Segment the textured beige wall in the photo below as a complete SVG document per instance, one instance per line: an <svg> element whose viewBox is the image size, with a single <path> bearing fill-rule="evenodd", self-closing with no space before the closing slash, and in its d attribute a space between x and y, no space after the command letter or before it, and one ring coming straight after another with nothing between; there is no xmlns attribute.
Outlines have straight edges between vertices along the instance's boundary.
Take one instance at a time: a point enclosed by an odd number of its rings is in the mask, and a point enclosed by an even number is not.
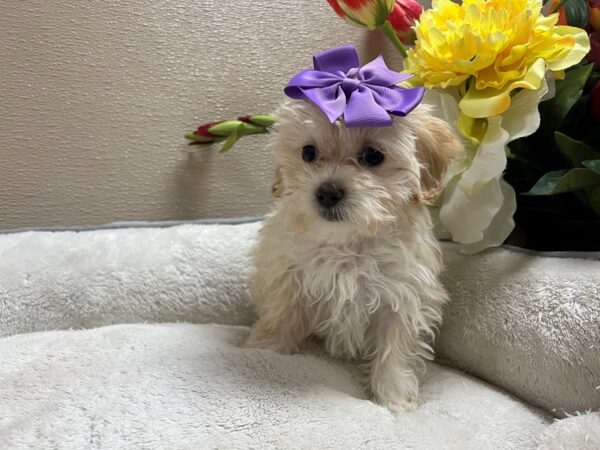
<svg viewBox="0 0 600 450"><path fill-rule="evenodd" d="M383 44L382 36L345 25L330 10L325 0L222 0L202 1L100 0L78 1L21 0L0 2L0 229L95 224L129 220L159 220L258 215L265 213L270 205L271 160L263 149L265 136L250 137L226 156L207 150L191 155L182 136L184 132L209 119L234 117L240 113L270 112L281 99L284 84L296 71L311 65L311 53L334 45L359 42L363 56L375 56Z"/></svg>

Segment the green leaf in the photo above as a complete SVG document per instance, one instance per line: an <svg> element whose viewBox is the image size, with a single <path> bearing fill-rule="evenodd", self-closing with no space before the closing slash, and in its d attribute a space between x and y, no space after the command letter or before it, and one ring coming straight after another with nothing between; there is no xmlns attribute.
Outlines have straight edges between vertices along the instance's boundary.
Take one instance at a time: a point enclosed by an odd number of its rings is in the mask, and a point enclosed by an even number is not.
<svg viewBox="0 0 600 450"><path fill-rule="evenodd" d="M600 159L594 159L596 160L592 160L582 161L582 165L589 169L595 173L600 175Z"/></svg>
<svg viewBox="0 0 600 450"><path fill-rule="evenodd" d="M592 147L584 143L574 139L559 132L555 132L555 139L558 147L563 156L570 162L573 167L581 167L582 161L589 160L594 160L600 158L600 152Z"/></svg>
<svg viewBox="0 0 600 450"><path fill-rule="evenodd" d="M236 129L236 130L240 137L252 134L257 134L266 133L267 131L265 127L251 124L246 122L240 122L241 125Z"/></svg>
<svg viewBox="0 0 600 450"><path fill-rule="evenodd" d="M547 173L542 176L536 183L525 195L550 195L554 193L553 192L559 181L562 176L566 175L570 171L567 169L562 169L564 170L552 171Z"/></svg>
<svg viewBox="0 0 600 450"><path fill-rule="evenodd" d="M381 27L385 23L392 12L394 7L395 2L391 2L386 0L380 1L376 3L374 10L374 17L375 27Z"/></svg>
<svg viewBox="0 0 600 450"><path fill-rule="evenodd" d="M600 216L600 185L598 186L593 186L589 188L586 188L585 195L586 193L586 202L599 218Z"/></svg>
<svg viewBox="0 0 600 450"><path fill-rule="evenodd" d="M586 82L592 72L593 64L585 64L565 72L565 79L556 81L556 92L553 98L540 104L540 113L542 117L542 124L545 128L553 130L559 129L560 125L567 114L581 96Z"/></svg>
<svg viewBox="0 0 600 450"><path fill-rule="evenodd" d="M563 6L568 25L581 28L585 28L589 21L589 8L588 4L586 0L562 0L559 6Z"/></svg>
<svg viewBox="0 0 600 450"><path fill-rule="evenodd" d="M526 195L552 195L567 192L576 191L591 186L600 185L600 176L587 168L578 168L569 170L567 169L549 172L540 178Z"/></svg>
<svg viewBox="0 0 600 450"><path fill-rule="evenodd" d="M196 142L204 144L209 144L215 141L213 138L211 138L204 136L199 136L197 135L192 132L185 134L185 138L190 140Z"/></svg>
<svg viewBox="0 0 600 450"><path fill-rule="evenodd" d="M223 121L214 125L206 130L210 133L215 135L227 137L243 123L238 120L226 120L228 121Z"/></svg>
<svg viewBox="0 0 600 450"><path fill-rule="evenodd" d="M271 115L265 114L257 114L259 115L254 115L250 116L250 121L255 124L259 126L266 127L272 126L277 121L275 117Z"/></svg>
<svg viewBox="0 0 600 450"><path fill-rule="evenodd" d="M251 134L264 133L265 131L264 127L263 127L238 120L228 120L210 127L208 130L209 133L220 136L227 137L233 132L236 131L240 135L246 135Z"/></svg>
<svg viewBox="0 0 600 450"><path fill-rule="evenodd" d="M230 133L228 137L219 151L219 153L224 153L230 150L235 144L239 139L241 137L239 133L239 131L242 127L243 122L240 122L240 125L236 128L230 131Z"/></svg>

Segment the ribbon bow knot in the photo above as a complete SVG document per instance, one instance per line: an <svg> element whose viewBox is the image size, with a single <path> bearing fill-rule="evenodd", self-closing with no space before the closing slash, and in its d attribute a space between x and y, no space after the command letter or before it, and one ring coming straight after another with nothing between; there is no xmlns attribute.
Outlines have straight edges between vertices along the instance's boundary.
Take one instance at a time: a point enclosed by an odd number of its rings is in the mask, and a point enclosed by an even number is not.
<svg viewBox="0 0 600 450"><path fill-rule="evenodd" d="M285 94L291 98L308 100L326 114L332 124L343 115L345 127L379 127L392 125L392 119L389 115L405 116L421 102L425 91L422 87L407 89L402 88L396 85L412 76L389 70L381 55L377 58L364 66L360 67L356 47L350 45L333 48L313 55L314 69L301 71L293 77L284 90Z"/></svg>

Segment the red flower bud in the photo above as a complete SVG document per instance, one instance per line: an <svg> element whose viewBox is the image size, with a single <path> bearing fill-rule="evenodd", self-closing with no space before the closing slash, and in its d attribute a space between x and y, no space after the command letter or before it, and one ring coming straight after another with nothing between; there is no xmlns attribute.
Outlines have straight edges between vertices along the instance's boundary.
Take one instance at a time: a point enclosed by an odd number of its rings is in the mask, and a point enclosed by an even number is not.
<svg viewBox="0 0 600 450"><path fill-rule="evenodd" d="M407 57L406 51L402 43L414 43L415 37L412 28L414 22L420 15L422 11L422 6L414 0L327 0L336 14L348 22L365 27L370 30L379 29L388 37L402 56Z"/></svg>
<svg viewBox="0 0 600 450"><path fill-rule="evenodd" d="M391 12L395 0L328 0L329 5L333 8L337 15L358 25L364 26L371 30L382 27Z"/></svg>
<svg viewBox="0 0 600 450"><path fill-rule="evenodd" d="M340 7L336 0L327 0L330 5L334 11L337 15L343 18L345 17L345 15L343 11Z"/></svg>
<svg viewBox="0 0 600 450"><path fill-rule="evenodd" d="M422 6L414 0L396 0L393 10L388 19L402 42L406 44L409 44L413 42L415 37L412 27L421 14L423 10Z"/></svg>
<svg viewBox="0 0 600 450"><path fill-rule="evenodd" d="M220 122L209 122L198 127L196 131L195 130L193 134L204 137L209 138L215 138L218 137L214 135L208 131L208 129L217 124L222 123Z"/></svg>

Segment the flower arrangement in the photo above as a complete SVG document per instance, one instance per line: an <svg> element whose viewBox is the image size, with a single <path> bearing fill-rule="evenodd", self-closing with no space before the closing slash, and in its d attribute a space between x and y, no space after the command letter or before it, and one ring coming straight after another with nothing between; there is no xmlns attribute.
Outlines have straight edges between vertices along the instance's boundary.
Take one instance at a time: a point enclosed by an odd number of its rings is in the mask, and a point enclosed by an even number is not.
<svg viewBox="0 0 600 450"><path fill-rule="evenodd" d="M409 50L405 65L406 72L416 74L414 79L429 89L429 102L437 106L444 119L456 125L461 135L465 137L466 151L465 156L452 162L446 182L446 188L434 211L447 236L462 244L465 251L476 252L488 247L502 244L514 228L513 215L517 205L513 188L501 178L507 163L506 146L513 140L533 133L539 126L538 102L548 93L548 85L564 70L580 62L590 50L587 32L581 29L557 24L558 14L542 15L542 0L466 0L459 4L446 0L436 0L431 10L424 11L415 25L416 37L414 49Z"/></svg>
<svg viewBox="0 0 600 450"><path fill-rule="evenodd" d="M556 80L555 97L541 103L539 109L541 119L539 128L531 135L509 143L510 152L504 178L517 192L517 208L514 217L517 226L527 238L526 246L538 249L571 250L600 250L600 240L597 235L600 228L600 16L600 2L596 0L588 1L583 0L568 6L575 11L566 10L557 3L550 6L551 11L559 7L559 24L574 23L590 33L591 49L586 58L588 62L565 72L563 80Z"/></svg>
<svg viewBox="0 0 600 450"><path fill-rule="evenodd" d="M518 227L528 233L536 233L527 222L527 210L534 211L542 196L559 205L565 215L577 210L590 220L600 218L600 136L597 131L600 120L600 0L575 0L552 4L544 8L541 0L463 0L460 4L449 0L434 0L431 8L425 10L413 0L328 0L333 10L346 21L370 29L381 29L403 56L405 73L413 76L399 85L406 87L424 86L427 90L424 101L434 106L438 115L453 125L464 140L466 153L452 162L445 181L445 189L432 209L432 215L436 218L440 235L461 243L464 252L474 252L502 244L513 231L516 217ZM196 146L223 139L227 151L241 135L266 132L274 116L260 115L262 122L240 121L228 128L213 123L205 125L187 136ZM563 198L568 191L573 198Z"/></svg>

